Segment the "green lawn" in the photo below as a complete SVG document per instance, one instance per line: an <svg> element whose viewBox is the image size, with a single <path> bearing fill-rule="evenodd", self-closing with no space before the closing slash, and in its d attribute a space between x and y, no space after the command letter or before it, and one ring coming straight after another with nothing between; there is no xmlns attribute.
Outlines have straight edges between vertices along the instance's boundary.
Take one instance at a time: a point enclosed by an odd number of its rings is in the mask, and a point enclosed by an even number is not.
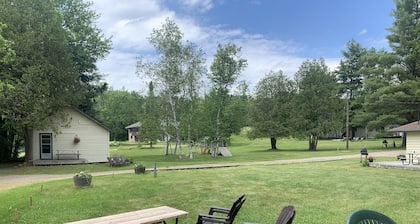
<svg viewBox="0 0 420 224"><path fill-rule="evenodd" d="M93 187L84 189L75 188L71 179L55 181L18 188L0 193L0 223L13 223L16 208L19 213L19 223L58 223L95 217L158 206L167 205L188 211L188 217L180 219L181 223L194 223L199 213L206 212L211 205L228 206L240 195L245 193L248 197L237 218L236 223L247 221L263 223L274 223L282 207L291 203L297 210L296 223L343 223L351 212L358 209L370 209L382 212L390 216L398 223L416 223L420 218L420 202L420 185L418 181L418 171L395 169L369 168L360 166L358 158L331 162L262 166L261 165L211 169L170 171L159 172L155 178L152 171L144 175L126 174L122 175L96 176L93 180ZM33 197L33 206L29 205L29 197Z"/></svg>
<svg viewBox="0 0 420 224"><path fill-rule="evenodd" d="M258 165L211 169L168 171L160 171L156 178L151 171L144 175L126 174L122 175L94 176L93 187L84 189L74 188L72 179L41 183L0 192L0 223L14 223L16 209L18 213L19 223L59 223L84 219L163 205L167 205L188 211L188 217L179 219L181 223L195 223L198 214L207 212L211 205L230 207L232 202L242 194L246 194L248 198L238 215L235 223L245 222L274 223L283 206L291 204L297 208L295 223L343 223L351 212L358 209L370 209L385 213L399 223L416 223L420 218L420 191L418 180L418 171L362 167L358 158L329 162L280 165ZM327 140L321 141L317 152L307 152L307 141L283 140L278 141L279 152L267 150L270 142L266 139L250 141L237 135L229 148L234 156L230 158L220 157L212 158L208 155L202 155L199 149L194 149L196 158L179 160L177 156L163 156L163 146L159 145L154 149L142 148L135 144L122 143L112 147L112 153L122 154L137 163L142 162L151 167L155 162L160 166L208 163L222 163L286 159L355 154L359 153L361 147L366 147L371 152L383 150L380 140L356 142L351 142L349 151L345 151L345 142ZM91 171L114 170L119 168L111 168L104 164L89 164L91 165L36 167L16 167L8 174L27 173L74 173L82 170ZM395 158L378 158L378 160L395 160ZM132 169L132 165L118 169ZM29 203L32 196L32 207Z"/></svg>
<svg viewBox="0 0 420 224"><path fill-rule="evenodd" d="M212 158L209 154L202 155L199 147L193 147L194 159L185 158L189 151L188 147L184 145L183 148L184 159L180 160L178 155L174 155L164 156L164 144L160 143L156 145L151 150L148 145L142 146L135 143L119 142L116 144L111 144L110 150L110 154L124 155L134 163L142 163L149 167L153 167L156 162L158 166L170 166L194 164L224 163L237 162L264 161L327 156L332 156L352 154L358 154L363 146L372 152L385 150L382 147L381 140L368 140L357 142L350 142L350 148L347 152L344 141L323 140L319 141L317 151L311 152L308 151L308 141L289 139L279 139L277 146L280 150L274 151L268 150L270 147L269 139L262 139L250 140L241 136L234 136L231 141L231 145L227 148L232 152L233 157L222 157ZM6 166L14 168L6 173L0 171L0 176L4 175L19 174L33 174L37 173L48 174L52 174L75 173L81 170L91 172L127 169L133 167L110 167L105 163L101 164L70 165L62 166L47 166L27 167L20 164L9 164ZM401 139L396 139L397 146L401 145ZM174 146L172 144L170 152L174 153Z"/></svg>

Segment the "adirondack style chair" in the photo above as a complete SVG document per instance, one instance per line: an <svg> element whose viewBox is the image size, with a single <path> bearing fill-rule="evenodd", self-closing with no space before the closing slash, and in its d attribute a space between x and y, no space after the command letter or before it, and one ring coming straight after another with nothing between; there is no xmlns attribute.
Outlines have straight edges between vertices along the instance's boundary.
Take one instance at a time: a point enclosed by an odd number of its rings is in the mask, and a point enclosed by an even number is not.
<svg viewBox="0 0 420 224"><path fill-rule="evenodd" d="M230 209L228 208L213 206L210 209L208 214L199 214L197 222L197 224L215 224L219 223L224 224L232 224L236 216L246 199L246 195L243 195L237 199L232 205Z"/></svg>
<svg viewBox="0 0 420 224"><path fill-rule="evenodd" d="M281 212L276 222L276 224L292 224L294 218L296 213L294 206L291 205L287 205L289 206L284 207Z"/></svg>

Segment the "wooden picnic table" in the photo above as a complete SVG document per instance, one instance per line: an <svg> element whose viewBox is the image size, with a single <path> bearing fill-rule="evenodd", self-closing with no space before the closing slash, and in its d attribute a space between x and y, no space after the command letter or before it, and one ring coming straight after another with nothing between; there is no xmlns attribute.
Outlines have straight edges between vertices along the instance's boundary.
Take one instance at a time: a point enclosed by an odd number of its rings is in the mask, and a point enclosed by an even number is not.
<svg viewBox="0 0 420 224"><path fill-rule="evenodd" d="M178 223L178 218L184 216L188 215L188 212L167 206L161 206L159 207L151 208L129 212L112 215L95 218L89 219L68 223L69 224L118 224L146 224L159 223L161 222L166 223L165 221L169 219L174 219L175 217L175 222Z"/></svg>

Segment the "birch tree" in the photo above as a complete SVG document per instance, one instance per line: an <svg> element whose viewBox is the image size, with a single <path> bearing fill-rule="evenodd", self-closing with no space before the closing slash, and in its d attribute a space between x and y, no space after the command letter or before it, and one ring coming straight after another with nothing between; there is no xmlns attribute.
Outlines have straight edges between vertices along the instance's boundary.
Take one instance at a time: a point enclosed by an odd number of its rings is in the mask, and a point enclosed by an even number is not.
<svg viewBox="0 0 420 224"><path fill-rule="evenodd" d="M174 153L179 149L179 157L183 155L181 143L181 119L180 115L181 107L181 100L185 98L185 93L189 93L190 99L193 99L193 94L197 89L195 80L199 80L204 62L201 52L191 42L183 41L183 34L175 22L167 18L161 28L153 30L148 40L155 48L159 57L156 62L148 62L140 59L137 64L137 72L140 76L144 75L151 79L157 86L161 94L169 106L171 120L170 124L175 130L176 143Z"/></svg>
<svg viewBox="0 0 420 224"><path fill-rule="evenodd" d="M241 48L232 43L225 44L227 45L218 44L218 49L210 68L211 72L208 74L208 78L210 79L213 84L213 88L215 89L218 100L217 109L217 113L215 123L215 129L216 147L218 148L220 140L220 128L222 124L222 117L223 111L226 105L226 100L228 96L230 88L235 82L242 71L246 68L247 64L247 60L240 57ZM213 156L215 156L215 150L213 150Z"/></svg>

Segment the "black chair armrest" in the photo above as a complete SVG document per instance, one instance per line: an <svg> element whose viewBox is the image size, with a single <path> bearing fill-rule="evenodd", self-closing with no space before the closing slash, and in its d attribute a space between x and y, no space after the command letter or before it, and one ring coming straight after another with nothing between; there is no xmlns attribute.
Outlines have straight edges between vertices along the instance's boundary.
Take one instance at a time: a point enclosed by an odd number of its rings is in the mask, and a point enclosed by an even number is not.
<svg viewBox="0 0 420 224"><path fill-rule="evenodd" d="M205 214L199 214L199 220L203 221L199 223L205 222L218 223L224 224L229 223L226 217L217 216L213 215Z"/></svg>
<svg viewBox="0 0 420 224"><path fill-rule="evenodd" d="M214 206L210 208L209 213L211 215L215 214L213 213L217 213L228 214L230 211L230 209L222 207L221 207Z"/></svg>

